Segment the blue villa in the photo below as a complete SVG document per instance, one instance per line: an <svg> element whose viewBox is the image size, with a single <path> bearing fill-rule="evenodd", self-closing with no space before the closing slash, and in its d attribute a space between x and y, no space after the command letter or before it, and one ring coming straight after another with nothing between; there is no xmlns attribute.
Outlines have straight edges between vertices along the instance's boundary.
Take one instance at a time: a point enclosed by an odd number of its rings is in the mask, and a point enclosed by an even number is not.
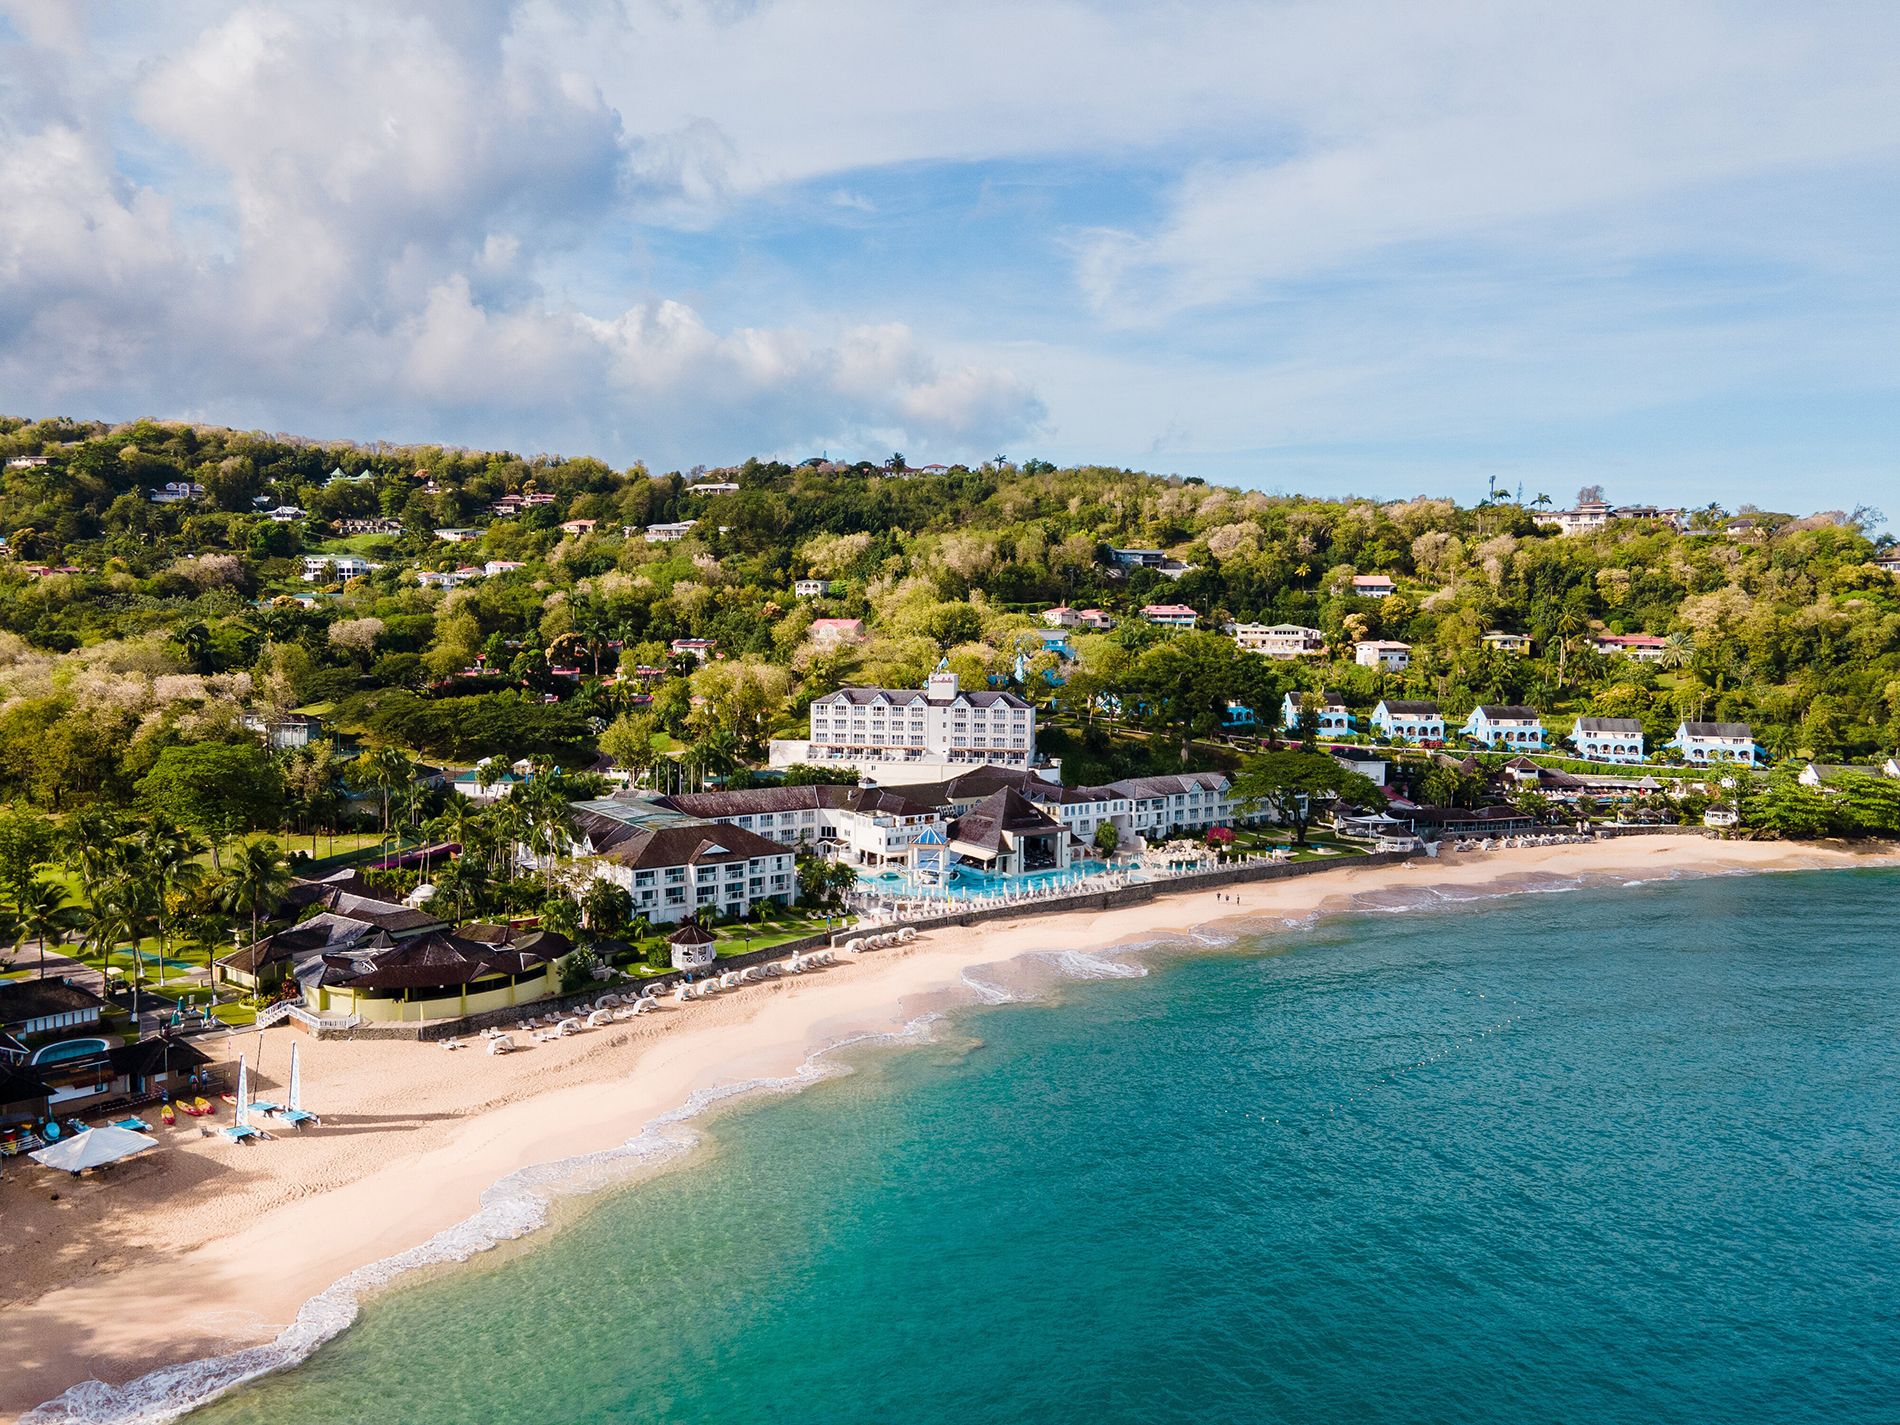
<svg viewBox="0 0 1900 1425"><path fill-rule="evenodd" d="M1354 732L1354 720L1340 693L1331 689L1318 692L1288 692L1283 699L1281 718L1283 728L1290 733L1299 731L1303 712L1317 715L1317 728L1320 734L1349 735Z"/></svg>
<svg viewBox="0 0 1900 1425"><path fill-rule="evenodd" d="M1535 709L1519 705L1481 705L1474 709L1461 731L1466 736L1490 748L1502 748L1515 751L1542 749L1544 745L1544 732L1539 715Z"/></svg>

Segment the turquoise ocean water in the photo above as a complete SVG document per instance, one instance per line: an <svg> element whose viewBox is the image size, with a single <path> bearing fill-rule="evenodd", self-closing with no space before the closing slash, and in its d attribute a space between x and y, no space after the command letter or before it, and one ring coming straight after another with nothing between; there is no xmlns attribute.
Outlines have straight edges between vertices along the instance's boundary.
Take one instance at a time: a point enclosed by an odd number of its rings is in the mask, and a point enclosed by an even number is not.
<svg viewBox="0 0 1900 1425"><path fill-rule="evenodd" d="M1041 999L956 1012L923 1047L850 1051L854 1073L719 1117L689 1165L608 1197L555 1232L368 1303L358 1324L297 1369L247 1385L191 1417L194 1425L684 1422L1077 1422L1893 1422L1900 1412L1900 874L1876 871L1720 878L1348 915L1208 953L1149 952L1147 976L1051 984Z"/></svg>

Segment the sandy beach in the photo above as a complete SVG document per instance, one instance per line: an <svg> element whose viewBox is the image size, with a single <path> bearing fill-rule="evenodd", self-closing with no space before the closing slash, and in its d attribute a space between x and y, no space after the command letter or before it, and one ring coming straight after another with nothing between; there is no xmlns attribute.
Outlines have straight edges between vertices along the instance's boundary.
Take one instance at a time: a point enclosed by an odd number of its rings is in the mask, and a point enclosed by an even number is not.
<svg viewBox="0 0 1900 1425"><path fill-rule="evenodd" d="M281 1086L293 1040L302 1046L305 1103L323 1115L322 1127L248 1147L202 1135L196 1120L154 1129L163 1147L103 1175L77 1181L16 1159L0 1183L0 1418L13 1419L88 1378L119 1385L157 1369L272 1342L308 1301L354 1270L412 1248L477 1213L484 1191L513 1171L621 1146L648 1124L711 1089L795 1075L817 1049L855 1035L887 1032L967 989L966 971L1028 953L1088 950L1160 938L1235 918L1281 920L1349 907L1354 896L1385 891L1509 887L1514 878L1659 876L1894 864L1887 851L1651 836L1567 846L1466 854L1247 885L1226 893L1186 892L1122 911L1037 916L922 936L909 946L845 958L825 970L755 986L500 1057L418 1043L311 1041L286 1026L263 1032L259 1092ZM246 1032L216 1052L257 1058L261 1036Z"/></svg>

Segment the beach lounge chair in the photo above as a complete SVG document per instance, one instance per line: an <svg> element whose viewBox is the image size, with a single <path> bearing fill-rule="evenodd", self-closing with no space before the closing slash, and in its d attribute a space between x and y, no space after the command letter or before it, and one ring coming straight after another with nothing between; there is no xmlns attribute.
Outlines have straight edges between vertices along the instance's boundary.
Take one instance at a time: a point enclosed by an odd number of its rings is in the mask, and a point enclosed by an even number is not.
<svg viewBox="0 0 1900 1425"><path fill-rule="evenodd" d="M514 1051L515 1046L512 1039L507 1034L499 1034L488 1041L488 1054L493 1055L500 1055Z"/></svg>

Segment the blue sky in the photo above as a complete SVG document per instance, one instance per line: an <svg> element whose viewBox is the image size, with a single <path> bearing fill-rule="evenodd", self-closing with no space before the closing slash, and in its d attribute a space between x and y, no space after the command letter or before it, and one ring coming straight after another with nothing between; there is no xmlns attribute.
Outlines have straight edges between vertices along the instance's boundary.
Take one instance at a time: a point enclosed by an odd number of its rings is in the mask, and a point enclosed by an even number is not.
<svg viewBox="0 0 1900 1425"><path fill-rule="evenodd" d="M1900 64L1900 11L1880 5L1389 3L1143 5L1046 0L933 5L900 0L479 0L120 3L0 0L0 405L22 413L174 416L303 433L583 452L664 469L765 454L1095 460L1292 492L1479 495L1488 479L1565 499L1589 482L1623 499L1792 508L1900 506Z"/></svg>

